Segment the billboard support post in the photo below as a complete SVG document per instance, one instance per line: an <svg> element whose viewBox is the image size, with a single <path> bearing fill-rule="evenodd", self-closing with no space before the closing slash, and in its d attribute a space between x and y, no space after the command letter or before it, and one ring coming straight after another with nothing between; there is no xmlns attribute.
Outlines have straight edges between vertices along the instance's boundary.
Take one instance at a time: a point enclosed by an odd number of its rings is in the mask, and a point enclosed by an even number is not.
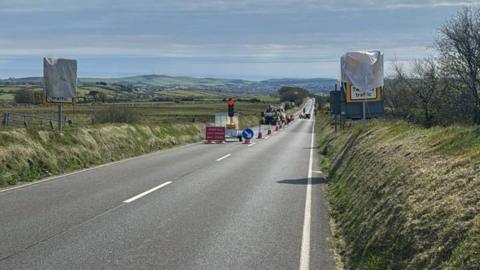
<svg viewBox="0 0 480 270"><path fill-rule="evenodd" d="M366 104L365 100L362 104L363 108L363 121L365 125L367 125L366 112Z"/></svg>
<svg viewBox="0 0 480 270"><path fill-rule="evenodd" d="M366 111L366 103L367 95L367 91L365 88L364 93L364 100L362 105L363 109L363 122L365 126L367 126ZM369 83L368 82L368 79L366 75L365 77L365 84Z"/></svg>
<svg viewBox="0 0 480 270"><path fill-rule="evenodd" d="M61 133L62 129L62 105L60 102L58 105L58 129Z"/></svg>

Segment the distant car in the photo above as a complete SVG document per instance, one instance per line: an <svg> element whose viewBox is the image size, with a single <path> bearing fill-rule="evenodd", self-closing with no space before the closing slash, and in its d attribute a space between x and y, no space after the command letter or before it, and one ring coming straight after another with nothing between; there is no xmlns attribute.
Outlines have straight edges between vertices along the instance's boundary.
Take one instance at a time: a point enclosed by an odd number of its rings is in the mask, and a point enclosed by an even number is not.
<svg viewBox="0 0 480 270"><path fill-rule="evenodd" d="M308 114L305 114L304 118L306 119L310 119L311 118L311 114L307 113Z"/></svg>

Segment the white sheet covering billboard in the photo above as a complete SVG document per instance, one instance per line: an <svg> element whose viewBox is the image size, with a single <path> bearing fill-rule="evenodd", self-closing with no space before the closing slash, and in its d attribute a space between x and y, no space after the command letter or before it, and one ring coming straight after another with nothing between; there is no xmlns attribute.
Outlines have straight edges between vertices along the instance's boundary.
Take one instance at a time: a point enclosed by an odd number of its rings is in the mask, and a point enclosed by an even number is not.
<svg viewBox="0 0 480 270"><path fill-rule="evenodd" d="M365 97L369 96L369 91L373 93L374 89L384 86L384 69L383 54L379 51L361 51L357 52L349 52L341 57L341 76L342 82L350 82L355 90L365 91L364 96Z"/></svg>
<svg viewBox="0 0 480 270"><path fill-rule="evenodd" d="M55 58L46 58L44 60L44 90L47 102L58 103L71 103L77 95L76 91L77 79L77 61L75 60Z"/></svg>

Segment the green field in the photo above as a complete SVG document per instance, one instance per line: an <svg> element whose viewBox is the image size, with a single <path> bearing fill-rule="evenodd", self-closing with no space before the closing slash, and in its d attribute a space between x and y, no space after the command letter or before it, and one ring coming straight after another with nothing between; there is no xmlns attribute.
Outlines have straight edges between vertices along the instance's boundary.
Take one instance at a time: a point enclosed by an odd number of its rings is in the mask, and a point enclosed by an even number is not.
<svg viewBox="0 0 480 270"><path fill-rule="evenodd" d="M226 104L222 101L195 101L178 103L172 102L144 102L105 104L88 104L64 105L63 110L63 114L67 119L72 121L75 126L89 126L93 124L101 124L92 119L106 113L113 111L118 114L126 114L135 116L135 121L132 123L145 124L160 124L166 122L194 122L210 123L214 121L214 114L217 112L226 112ZM57 114L57 106L33 105L26 107L0 107L0 112L9 112L11 116L21 120L25 118L34 125L43 120L45 125L49 120L56 120ZM236 108L240 114L240 119L255 117L259 118L261 113L268 104L264 103L236 102ZM124 122L122 121L111 121L114 122Z"/></svg>
<svg viewBox="0 0 480 270"><path fill-rule="evenodd" d="M11 185L24 181L32 181L46 176L53 175L108 162L186 143L199 141L203 139L205 126L214 122L214 114L218 112L227 112L226 98L210 92L178 90L173 90L166 93L171 97L189 98L187 102L179 98L168 102L141 101L108 103L83 103L63 106L63 114L67 121L62 133L56 131L57 105L20 105L6 102L0 105L0 113L10 112L9 128L0 128L0 186ZM249 96L241 96L234 107L240 114L240 128L255 126L259 123L261 113L269 104L280 102L276 98L269 96Z"/></svg>
<svg viewBox="0 0 480 270"><path fill-rule="evenodd" d="M101 85L93 83L81 83L77 86L78 102L83 103L95 102L94 98L88 93L97 92L105 95L105 102L132 101L156 101L199 100L222 100L229 97L236 97L244 99L250 99L255 98L264 101L275 101L276 98L266 94L258 94L245 92L239 93L223 90L206 90L186 88L162 89L148 89L132 87L127 87L115 84ZM15 93L20 90L30 90L42 92L44 88L39 84L0 84L0 99L3 104L8 103L13 103ZM98 98L97 102L103 101Z"/></svg>
<svg viewBox="0 0 480 270"><path fill-rule="evenodd" d="M82 127L111 122L122 123L156 125L167 122L188 123L194 122L203 123L209 123L214 122L214 113L226 111L226 99L231 96L237 97L236 108L240 114L240 122L242 127L256 124L262 111L270 104L279 102L276 96L247 94L239 96L232 94L210 91L179 89L159 91L155 92L154 97L149 98L143 94L122 91L110 85L80 85L78 89L79 103L63 106L63 119L77 127ZM57 105L35 105L15 104L14 99L15 92L24 89L42 91L41 87L37 85L21 84L23 85L0 85L0 113L10 112L10 127L23 127L26 123L28 127L47 128L51 127L50 121L55 122L57 118ZM87 94L93 91L102 92L108 98L105 103L100 100L95 101ZM120 100L114 101L114 97ZM122 101L123 97L127 101Z"/></svg>

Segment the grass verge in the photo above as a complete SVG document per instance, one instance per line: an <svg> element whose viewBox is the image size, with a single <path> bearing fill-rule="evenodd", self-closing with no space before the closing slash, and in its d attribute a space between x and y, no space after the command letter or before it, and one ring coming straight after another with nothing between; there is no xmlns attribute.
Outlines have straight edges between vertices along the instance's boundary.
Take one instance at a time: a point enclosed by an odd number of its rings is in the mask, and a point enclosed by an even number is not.
<svg viewBox="0 0 480 270"><path fill-rule="evenodd" d="M426 129L403 122L373 121L366 127L358 125L336 132L331 128L329 119L322 116L317 122L319 148L321 167L328 172L328 196L337 236L336 247L343 259L346 269L480 269L480 127L466 127L458 126Z"/></svg>
<svg viewBox="0 0 480 270"><path fill-rule="evenodd" d="M52 175L56 175L109 162L131 157L183 144L200 141L203 137L202 131L204 126L200 124L172 124L158 126L118 124L101 125L88 128L70 128L61 133L31 129L12 129L0 131L0 186L14 185L21 181L31 181Z"/></svg>

